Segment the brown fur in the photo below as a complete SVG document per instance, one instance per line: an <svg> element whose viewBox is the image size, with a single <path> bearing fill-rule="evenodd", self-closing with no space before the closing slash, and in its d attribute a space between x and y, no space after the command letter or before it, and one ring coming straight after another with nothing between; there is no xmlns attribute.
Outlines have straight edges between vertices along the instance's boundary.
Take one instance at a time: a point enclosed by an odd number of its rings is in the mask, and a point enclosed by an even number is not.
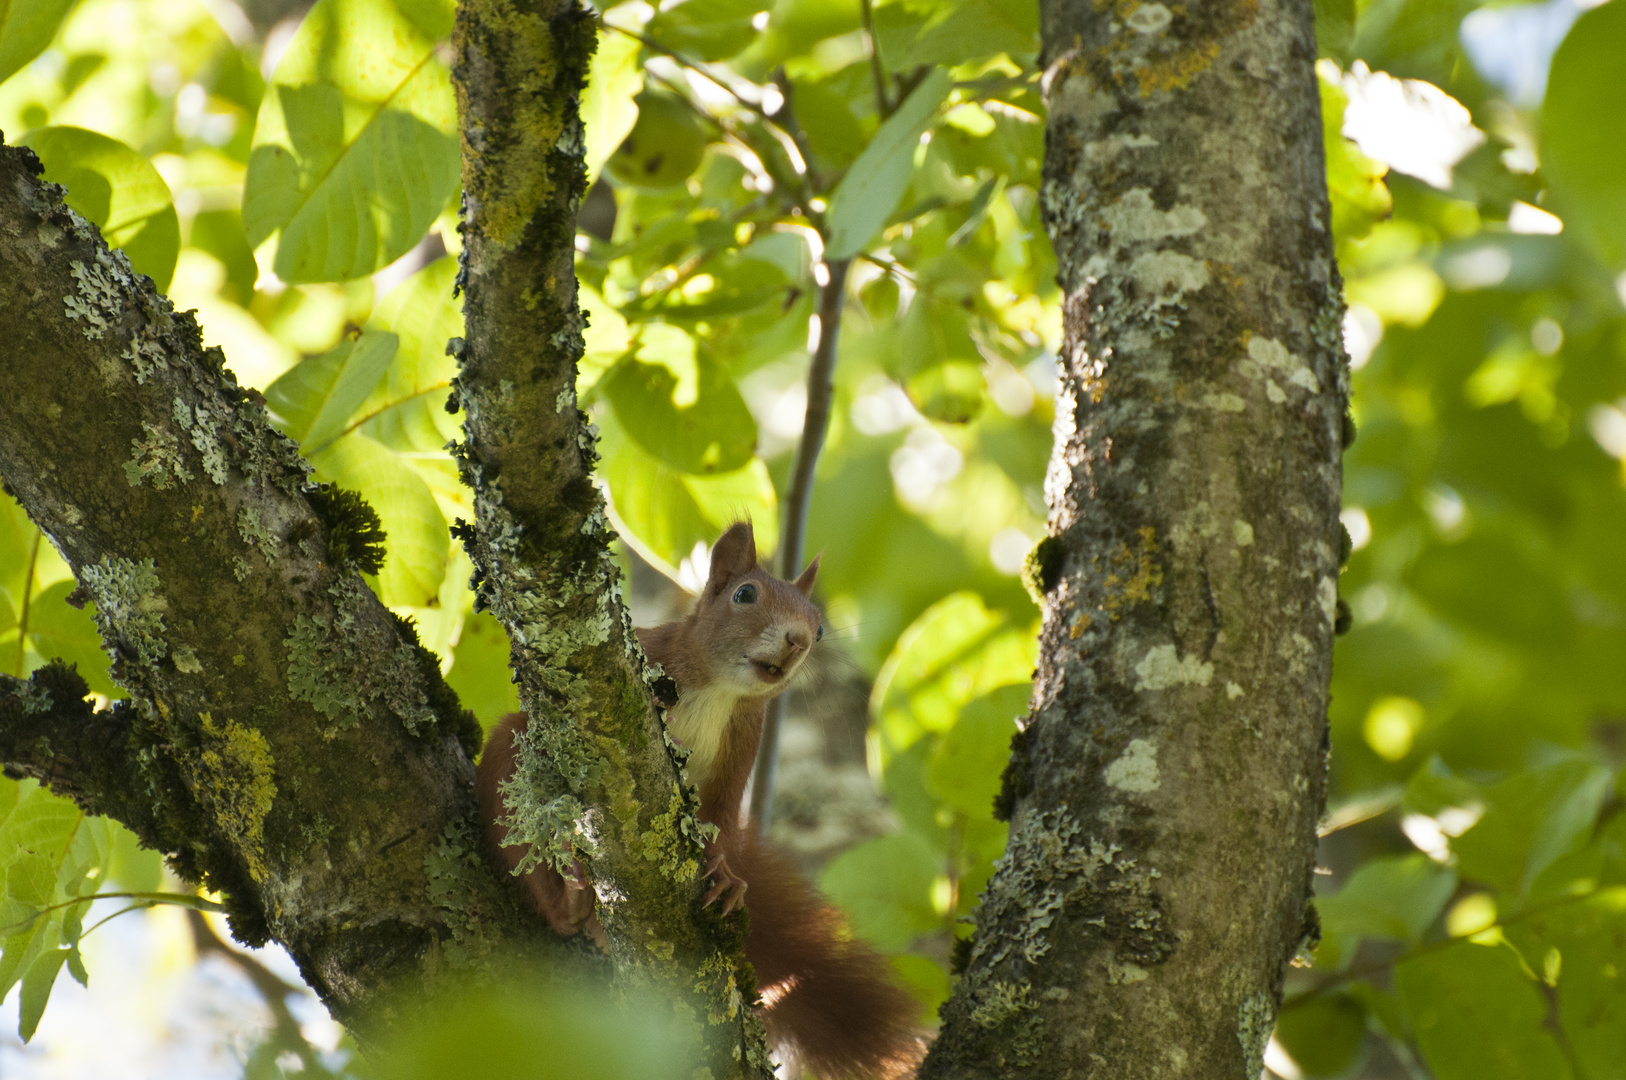
<svg viewBox="0 0 1626 1080"><path fill-rule="evenodd" d="M693 610L683 620L636 632L645 650L678 686L678 702L667 714L668 729L693 752L686 769L700 791L700 820L718 826L719 836L707 844L708 904L721 899L725 915L747 901L750 927L745 950L764 993L763 1019L780 1054L814 1070L823 1080L901 1077L917 1064L924 1048L915 1025L919 1004L895 982L887 960L851 936L840 913L800 876L790 859L741 826L740 805L760 739L767 703L786 688L819 635L819 614L808 599L817 571L817 559L793 582L781 581L758 564L751 525L743 522L728 528L713 548L708 581ZM524 714L510 714L493 731L477 769L477 787L488 840L500 865L511 875L526 851L523 846L503 846L501 782L515 771L514 738L527 722ZM544 865L521 878L529 904L563 935L586 931L602 944L603 932L593 911L594 894L579 865L571 879ZM755 600L744 604L734 599L746 583L756 586Z"/></svg>

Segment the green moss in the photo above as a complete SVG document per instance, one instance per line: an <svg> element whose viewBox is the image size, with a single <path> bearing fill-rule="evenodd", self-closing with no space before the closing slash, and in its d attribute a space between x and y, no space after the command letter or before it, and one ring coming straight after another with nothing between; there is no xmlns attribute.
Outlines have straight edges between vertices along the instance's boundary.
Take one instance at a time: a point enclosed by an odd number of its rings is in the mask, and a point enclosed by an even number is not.
<svg viewBox="0 0 1626 1080"><path fill-rule="evenodd" d="M1030 551L1023 564L1022 583L1036 603L1042 605L1045 597L1055 586L1060 579L1065 559L1065 546L1058 537L1046 536Z"/></svg>
<svg viewBox="0 0 1626 1080"><path fill-rule="evenodd" d="M273 780L274 764L269 744L261 733L228 719L218 725L207 711L198 716L199 749L195 760L184 754L178 756L196 799L211 815L216 826L233 841L250 877L257 883L266 879L264 822L278 792Z"/></svg>
<svg viewBox="0 0 1626 1080"><path fill-rule="evenodd" d="M686 806L680 786L674 783L672 796L666 813L652 819L649 826L640 836L640 848L646 860L659 863L663 875L684 884L696 879L699 871L699 855L703 854L703 840L695 832L709 828L715 833L717 827L699 824Z"/></svg>
<svg viewBox="0 0 1626 1080"><path fill-rule="evenodd" d="M359 493L323 483L306 492L306 498L326 529L329 559L337 567L352 567L365 574L378 574L382 568L385 556L386 534L378 514Z"/></svg>

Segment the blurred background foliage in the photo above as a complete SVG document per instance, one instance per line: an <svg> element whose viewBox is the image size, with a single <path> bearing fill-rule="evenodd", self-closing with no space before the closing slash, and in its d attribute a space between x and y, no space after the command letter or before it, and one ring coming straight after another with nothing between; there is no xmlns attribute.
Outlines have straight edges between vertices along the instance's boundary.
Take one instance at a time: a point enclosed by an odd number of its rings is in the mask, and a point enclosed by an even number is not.
<svg viewBox="0 0 1626 1080"><path fill-rule="evenodd" d="M849 258L830 438L814 493L807 549L825 552L818 586L830 630L817 679L794 696L774 830L850 913L855 930L894 955L928 1018L948 987L953 942L1000 852L1006 828L989 811L1015 720L1026 708L1038 612L1020 584L1021 563L1045 527L1044 484L1059 339L1054 263L1038 216L1044 106L1037 71L1037 10L996 0L685 0L612 5L582 102L591 187L582 203L577 267L588 318L578 397L599 429L600 471L618 528L640 625L678 612L704 575L707 543L735 516L751 514L766 551L775 544L805 402L823 259ZM1626 1077L1626 830L1617 782L1626 748L1626 0L1482 6L1464 0L1325 0L1318 3L1319 82L1359 438L1345 459L1349 614L1333 672L1331 787L1318 884L1324 938L1292 974L1267 1065L1295 1077ZM515 706L501 630L470 608L469 568L447 526L473 511L444 445L460 435L444 406L461 327L456 275L457 140L444 41L451 0L0 0L0 131L37 152L72 204L188 310L321 478L362 492L388 532L388 558L371 584L392 609L413 617L466 703L488 723ZM1 978L25 1039L64 967L80 982L167 941L171 984L190 957L221 961L212 915L150 910L78 943L99 917L153 901L76 898L164 887L155 854L30 785L3 784ZM174 991L145 1044L197 1043L191 1058L171 1048L163 1074L312 1077L359 1067L283 958L230 951L239 993L266 1003L190 1022L201 1009ZM90 614L66 605L71 575L9 500L0 501L0 664L16 675L59 655L114 697ZM97 992L60 991L37 1040L0 1044L0 1063L20 1075L100 1075L82 1033L95 1018L135 1007L96 982ZM477 1000L447 1032L480 1030L485 1048L562 1045L532 1010ZM591 1065L597 1075L649 1076L636 1047L611 1062L587 1047L517 1058Z"/></svg>

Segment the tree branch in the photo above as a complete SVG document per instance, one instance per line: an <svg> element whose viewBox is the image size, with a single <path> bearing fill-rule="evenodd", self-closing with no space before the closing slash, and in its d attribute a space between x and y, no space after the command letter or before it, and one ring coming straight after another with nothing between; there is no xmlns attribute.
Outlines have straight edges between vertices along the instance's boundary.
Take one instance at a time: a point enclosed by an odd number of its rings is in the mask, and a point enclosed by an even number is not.
<svg viewBox="0 0 1626 1080"><path fill-rule="evenodd" d="M845 281L851 260L839 260L823 265L828 278L820 288L819 337L810 363L803 428L792 480L786 499L785 522L780 544L780 576L791 580L802 571L807 520L817 465L827 433L833 397L833 371L837 359L840 323L845 300ZM765 831L770 823L779 736L785 710L785 695L774 699L766 717L752 783L750 818L759 830Z"/></svg>
<svg viewBox="0 0 1626 1080"><path fill-rule="evenodd" d="M561 870L580 858L595 883L613 971L622 984L645 984L709 1021L704 1033L706 1063L716 1077L771 1075L765 1038L748 1004L755 992L742 959L743 922L701 907L701 851L694 793L680 779L648 683L652 675L633 634L620 592L601 493L591 480L595 433L577 406L575 383L584 322L576 299L574 221L584 182L582 130L577 105L598 23L573 0L550 0L513 7L493 1L460 3L453 38L455 83L463 138L465 339L452 345L462 367L456 386L467 439L457 451L476 500L477 522L458 529L476 568L476 599L506 627L529 729L517 746L517 784L507 794L509 812ZM515 93L542 80L537 93Z"/></svg>
<svg viewBox="0 0 1626 1080"><path fill-rule="evenodd" d="M503 895L477 846L470 758L479 730L440 678L437 661L334 554L366 523L340 500L316 498L296 446L272 429L256 396L239 391L218 349L204 349L192 315L181 314L61 201L62 188L42 182L32 152L0 146L0 307L9 321L0 343L0 478L69 562L96 614L115 677L132 699L98 714L82 701L83 686L58 667L35 677L25 695L9 682L0 738L12 766L127 824L185 876L223 894L235 934L245 942L281 941L337 1019L365 1030L382 993L401 984L433 984L450 949L464 962L548 947L550 940Z"/></svg>

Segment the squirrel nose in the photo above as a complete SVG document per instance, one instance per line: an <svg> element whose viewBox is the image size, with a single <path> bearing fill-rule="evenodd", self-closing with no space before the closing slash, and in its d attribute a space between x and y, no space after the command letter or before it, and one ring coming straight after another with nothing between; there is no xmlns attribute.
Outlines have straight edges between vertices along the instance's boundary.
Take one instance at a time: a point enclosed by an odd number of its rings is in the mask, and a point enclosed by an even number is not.
<svg viewBox="0 0 1626 1080"><path fill-rule="evenodd" d="M793 629L785 632L785 641L795 650L799 651L808 649L811 643L810 636L805 629Z"/></svg>

